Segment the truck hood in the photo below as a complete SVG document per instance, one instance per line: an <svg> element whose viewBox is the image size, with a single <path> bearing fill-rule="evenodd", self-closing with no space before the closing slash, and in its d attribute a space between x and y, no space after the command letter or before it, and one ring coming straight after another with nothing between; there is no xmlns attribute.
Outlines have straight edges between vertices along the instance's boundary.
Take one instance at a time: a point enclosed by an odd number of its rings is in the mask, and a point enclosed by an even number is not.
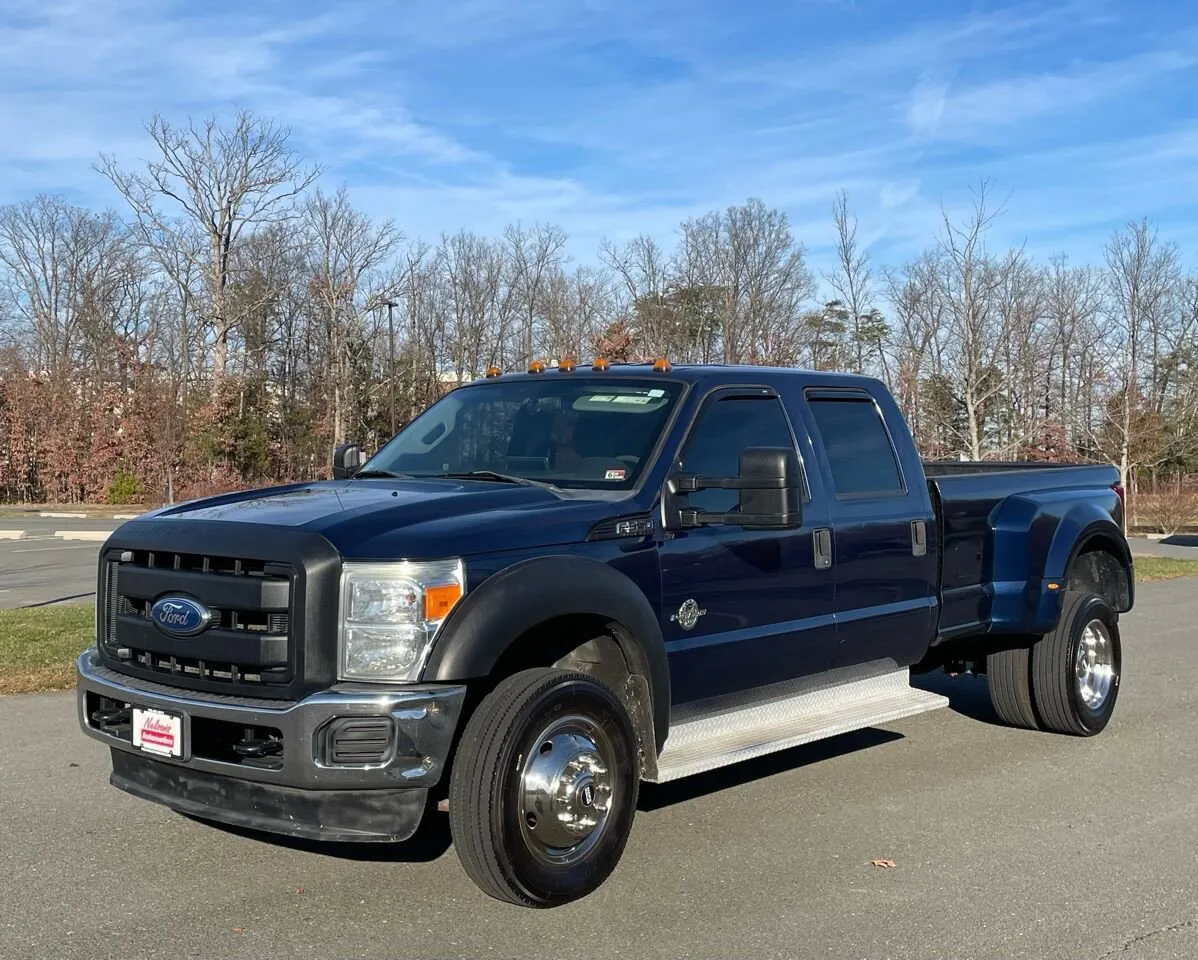
<svg viewBox="0 0 1198 960"><path fill-rule="evenodd" d="M179 504L146 514L129 524L151 521L204 521L230 524L230 538L238 536L238 527L265 525L296 527L321 534L347 559L435 558L581 542L596 522L634 509L618 502L560 497L545 488L483 481L369 479L292 485L236 493Z"/></svg>

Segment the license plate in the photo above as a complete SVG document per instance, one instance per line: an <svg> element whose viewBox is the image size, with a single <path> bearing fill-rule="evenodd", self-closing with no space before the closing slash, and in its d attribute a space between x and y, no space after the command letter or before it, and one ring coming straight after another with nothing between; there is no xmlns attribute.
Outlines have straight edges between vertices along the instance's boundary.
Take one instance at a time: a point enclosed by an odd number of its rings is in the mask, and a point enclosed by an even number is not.
<svg viewBox="0 0 1198 960"><path fill-rule="evenodd" d="M132 741L134 746L144 751L164 756L177 757L182 756L183 722L182 716L157 710L133 707L132 712Z"/></svg>

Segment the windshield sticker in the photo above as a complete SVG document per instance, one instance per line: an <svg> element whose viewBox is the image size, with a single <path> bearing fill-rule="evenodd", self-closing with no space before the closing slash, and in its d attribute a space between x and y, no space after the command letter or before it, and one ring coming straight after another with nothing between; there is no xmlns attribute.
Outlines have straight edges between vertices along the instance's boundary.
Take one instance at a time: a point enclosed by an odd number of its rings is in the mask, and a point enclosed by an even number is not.
<svg viewBox="0 0 1198 960"><path fill-rule="evenodd" d="M662 389L653 389L648 391L648 396L655 398L659 398L665 395L665 391Z"/></svg>
<svg viewBox="0 0 1198 960"><path fill-rule="evenodd" d="M643 405L651 402L651 398L647 396L623 395L615 397L612 402L619 403Z"/></svg>
<svg viewBox="0 0 1198 960"><path fill-rule="evenodd" d="M605 474L605 480L615 480L620 481L625 479L626 473L626 469L608 469Z"/></svg>

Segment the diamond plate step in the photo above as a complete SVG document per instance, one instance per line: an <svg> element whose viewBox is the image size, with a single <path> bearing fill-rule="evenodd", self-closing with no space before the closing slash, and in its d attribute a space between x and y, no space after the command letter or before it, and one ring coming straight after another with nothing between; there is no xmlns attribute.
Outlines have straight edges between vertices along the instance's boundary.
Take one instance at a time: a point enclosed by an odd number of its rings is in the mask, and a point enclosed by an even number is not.
<svg viewBox="0 0 1198 960"><path fill-rule="evenodd" d="M651 782L666 782L839 734L945 707L949 702L946 697L910 687L909 670L905 668L863 679L819 688L798 695L711 716L701 717L672 726L658 764L658 774Z"/></svg>

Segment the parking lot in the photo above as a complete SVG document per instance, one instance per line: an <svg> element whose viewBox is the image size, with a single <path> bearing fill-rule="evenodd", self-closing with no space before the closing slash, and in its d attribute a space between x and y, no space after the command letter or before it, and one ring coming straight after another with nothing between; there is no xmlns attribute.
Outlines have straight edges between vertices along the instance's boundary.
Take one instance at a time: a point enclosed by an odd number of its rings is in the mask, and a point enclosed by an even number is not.
<svg viewBox="0 0 1198 960"><path fill-rule="evenodd" d="M94 518L0 516L0 608L89 600L94 598L97 555L103 538L121 522L102 518Z"/></svg>
<svg viewBox="0 0 1198 960"><path fill-rule="evenodd" d="M646 787L628 852L613 878L589 899L546 913L508 907L482 897L460 870L439 820L416 847L324 849L217 829L121 794L107 785L107 752L77 732L72 694L0 699L0 957L608 957L1033 958L1187 958L1198 956L1198 892L1193 847L1198 835L1198 581L1143 585L1136 611L1124 619L1125 683L1113 726L1093 741L1017 731L995 726L982 683L934 677L921 681L952 696L951 708L664 787ZM873 858L892 859L894 869L870 866Z"/></svg>

